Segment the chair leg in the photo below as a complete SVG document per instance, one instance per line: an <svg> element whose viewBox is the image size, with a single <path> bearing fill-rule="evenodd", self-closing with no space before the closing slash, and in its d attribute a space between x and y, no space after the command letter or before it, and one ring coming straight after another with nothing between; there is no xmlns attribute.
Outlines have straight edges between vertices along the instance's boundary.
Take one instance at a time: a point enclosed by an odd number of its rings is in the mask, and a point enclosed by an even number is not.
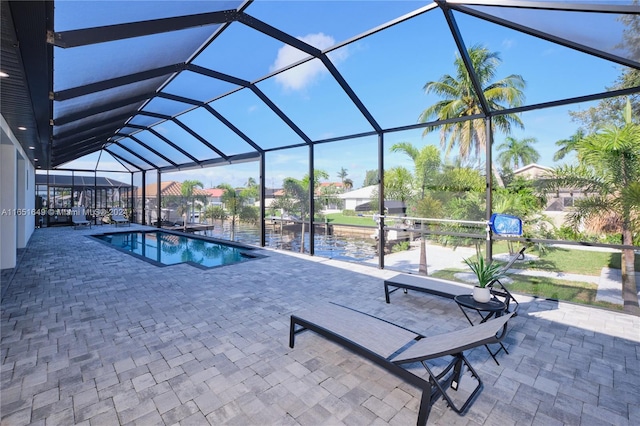
<svg viewBox="0 0 640 426"><path fill-rule="evenodd" d="M421 401L418 414L417 425L422 426L426 426L433 402L432 397L432 387L430 382L422 391Z"/></svg>
<svg viewBox="0 0 640 426"><path fill-rule="evenodd" d="M425 361L421 361L422 365L427 371L430 377L429 382L437 388L433 390L431 398L433 403L441 396L445 399L452 410L459 414L463 414L473 402L483 388L483 383L477 373L462 353L453 355L454 359L451 362L439 375L435 375L428 366ZM457 391L463 371L463 365L467 367L473 378L477 380L478 384L464 403L460 407L456 406L452 399L446 394L446 389L450 387ZM452 368L453 372L449 373Z"/></svg>

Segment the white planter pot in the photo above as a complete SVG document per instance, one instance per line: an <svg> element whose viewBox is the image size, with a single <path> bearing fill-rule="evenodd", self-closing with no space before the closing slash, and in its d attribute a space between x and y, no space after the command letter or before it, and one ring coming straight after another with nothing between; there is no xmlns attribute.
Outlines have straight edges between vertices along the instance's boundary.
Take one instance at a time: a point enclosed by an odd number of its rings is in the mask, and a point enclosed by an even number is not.
<svg viewBox="0 0 640 426"><path fill-rule="evenodd" d="M486 287L482 288L477 286L475 286L473 290L473 297L476 302L483 303L488 303L491 298L490 288Z"/></svg>

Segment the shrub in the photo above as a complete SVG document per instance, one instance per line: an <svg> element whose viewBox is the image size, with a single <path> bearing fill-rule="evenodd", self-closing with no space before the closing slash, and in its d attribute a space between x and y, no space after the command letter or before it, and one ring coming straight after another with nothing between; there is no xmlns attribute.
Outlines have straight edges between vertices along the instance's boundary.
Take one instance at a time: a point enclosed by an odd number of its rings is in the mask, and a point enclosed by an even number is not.
<svg viewBox="0 0 640 426"><path fill-rule="evenodd" d="M410 245L409 241L403 241L398 243L393 246L391 252L394 253L409 250L410 246Z"/></svg>

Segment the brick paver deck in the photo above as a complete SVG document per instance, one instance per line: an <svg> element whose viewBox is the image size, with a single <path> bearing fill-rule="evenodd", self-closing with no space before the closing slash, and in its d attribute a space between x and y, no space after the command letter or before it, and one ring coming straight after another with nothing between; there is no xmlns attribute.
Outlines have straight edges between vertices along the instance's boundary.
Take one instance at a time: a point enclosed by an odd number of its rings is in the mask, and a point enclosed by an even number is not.
<svg viewBox="0 0 640 426"><path fill-rule="evenodd" d="M384 302L383 279L396 273L361 265L267 250L265 258L206 271L187 265L157 267L84 237L89 233L107 231L103 229L44 228L36 230L17 268L10 283L2 298L1 341L1 425L159 425L216 425L225 423L247 425L414 424L417 418L418 391L380 368L310 332L298 335L295 349L288 348L289 315L296 310L331 300L377 315L428 335L464 327L467 322L453 301L422 294L395 294L390 305ZM484 390L464 418L457 415L440 400L431 412L429 424L536 424L633 425L640 420L640 318L626 314L520 296L521 308L505 341L511 354L500 353L498 367L483 347L469 351L469 358L485 382Z"/></svg>

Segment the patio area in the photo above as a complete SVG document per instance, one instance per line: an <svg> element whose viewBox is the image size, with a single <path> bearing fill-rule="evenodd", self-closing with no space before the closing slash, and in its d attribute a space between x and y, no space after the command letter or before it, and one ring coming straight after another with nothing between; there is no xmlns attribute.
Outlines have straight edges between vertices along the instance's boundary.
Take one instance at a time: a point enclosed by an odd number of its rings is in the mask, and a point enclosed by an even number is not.
<svg viewBox="0 0 640 426"><path fill-rule="evenodd" d="M383 280L397 272L292 253L264 250L265 258L205 271L188 265L157 267L85 237L116 226L89 229L49 228L36 229L14 272L3 275L1 354L1 425L120 425L185 425L222 424L257 425L416 424L420 392L395 376L312 332L299 334L294 349L288 347L290 313L328 301L337 302L378 316L429 336L469 325L454 301L422 294L393 294L390 305L384 302ZM561 302L518 296L521 306L505 342L510 354L500 353L498 366L482 346L468 352L468 357L486 385L466 416L459 417L441 400L434 405L428 424L533 424L632 425L640 419L640 317Z"/></svg>

